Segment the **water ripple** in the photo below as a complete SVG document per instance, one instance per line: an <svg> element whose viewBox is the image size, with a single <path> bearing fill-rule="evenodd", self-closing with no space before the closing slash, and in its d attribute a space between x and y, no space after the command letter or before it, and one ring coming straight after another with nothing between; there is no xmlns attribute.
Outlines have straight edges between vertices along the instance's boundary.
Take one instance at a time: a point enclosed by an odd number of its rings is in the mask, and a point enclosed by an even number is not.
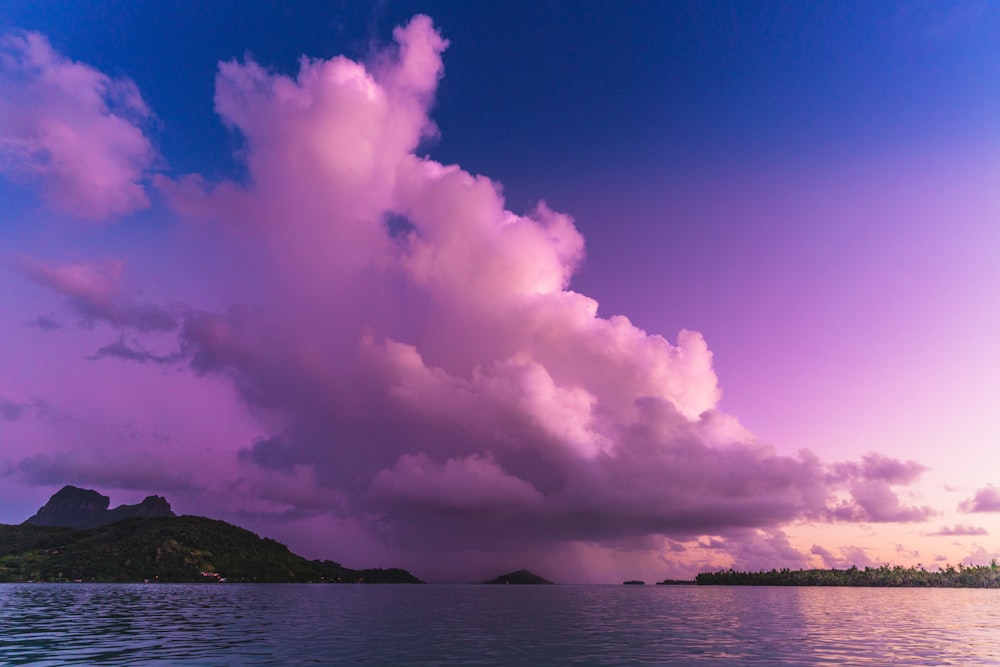
<svg viewBox="0 0 1000 667"><path fill-rule="evenodd" d="M840 665L1000 665L1000 590L918 589L561 586L529 587L501 586L154 585L0 584L0 665L150 665L443 664L488 665L531 664Z"/></svg>

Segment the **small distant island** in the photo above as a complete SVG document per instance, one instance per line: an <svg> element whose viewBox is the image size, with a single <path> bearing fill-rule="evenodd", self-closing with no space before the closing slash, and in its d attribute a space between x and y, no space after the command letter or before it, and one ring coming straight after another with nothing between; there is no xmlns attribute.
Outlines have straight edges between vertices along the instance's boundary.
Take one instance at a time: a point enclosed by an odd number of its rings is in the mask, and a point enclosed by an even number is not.
<svg viewBox="0 0 1000 667"><path fill-rule="evenodd" d="M879 567L866 567L862 569L853 566L847 569L811 569L805 570L773 569L769 571L743 572L730 569L711 573L699 573L694 582L700 585L751 586L840 586L863 587L936 587L959 588L1000 588L1000 566L994 558L989 565L979 566L947 565L942 569L930 572L921 566L909 567L884 565Z"/></svg>
<svg viewBox="0 0 1000 667"><path fill-rule="evenodd" d="M645 582L641 580L628 580L623 582L624 585L639 585L641 586L645 585Z"/></svg>
<svg viewBox="0 0 1000 667"><path fill-rule="evenodd" d="M20 525L0 525L0 582L208 582L309 583L424 583L402 568L352 570L330 560L308 560L291 552L286 545L226 522L197 516L176 516L163 497L151 496L136 505L123 505L109 510L109 498L91 490L68 486L59 491L34 515Z"/></svg>
<svg viewBox="0 0 1000 667"><path fill-rule="evenodd" d="M484 584L505 584L528 585L550 585L554 583L525 569L521 569L495 578L484 582Z"/></svg>

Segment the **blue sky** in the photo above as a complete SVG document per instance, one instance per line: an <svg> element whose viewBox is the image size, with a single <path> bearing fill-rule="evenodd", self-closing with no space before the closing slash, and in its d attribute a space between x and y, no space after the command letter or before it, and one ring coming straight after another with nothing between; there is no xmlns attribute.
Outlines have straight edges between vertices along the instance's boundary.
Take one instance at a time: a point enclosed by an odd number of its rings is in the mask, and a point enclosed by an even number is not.
<svg viewBox="0 0 1000 667"><path fill-rule="evenodd" d="M443 161L473 161L469 168L495 174L511 189L524 188L526 202L549 196L520 183L598 165L621 169L689 170L700 162L738 159L750 152L756 160L788 158L803 152L851 152L881 144L980 139L997 111L997 45L990 37L1000 19L988 3L732 3L670 2L504 3L396 2L392 3L264 2L168 3L90 2L60 3L8 2L0 12L0 27L43 31L62 52L108 73L126 75L135 80L160 119L159 145L173 168L200 167L213 155L223 173L233 144L210 108L216 62L250 55L279 71L292 71L301 55L320 58L341 54L363 59L390 36L391 28L416 13L430 14L450 38L451 61L437 97L435 119L448 129L433 152Z"/></svg>

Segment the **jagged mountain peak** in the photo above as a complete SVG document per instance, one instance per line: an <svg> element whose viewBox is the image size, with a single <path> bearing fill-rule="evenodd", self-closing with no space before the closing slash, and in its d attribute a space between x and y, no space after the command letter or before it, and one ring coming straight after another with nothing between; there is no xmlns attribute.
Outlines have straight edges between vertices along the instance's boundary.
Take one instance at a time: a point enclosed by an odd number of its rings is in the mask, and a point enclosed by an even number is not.
<svg viewBox="0 0 1000 667"><path fill-rule="evenodd" d="M24 523L35 525L69 527L84 529L110 524L126 519L138 517L176 517L165 497L156 495L146 497L141 503L134 505L121 505L109 510L110 498L94 490L67 485L55 493L44 506Z"/></svg>

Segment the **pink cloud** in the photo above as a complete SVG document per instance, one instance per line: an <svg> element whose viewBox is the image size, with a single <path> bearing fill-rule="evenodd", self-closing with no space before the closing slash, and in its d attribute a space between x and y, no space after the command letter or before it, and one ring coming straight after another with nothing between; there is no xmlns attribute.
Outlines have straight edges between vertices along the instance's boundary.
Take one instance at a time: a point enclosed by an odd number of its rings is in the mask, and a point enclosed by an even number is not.
<svg viewBox="0 0 1000 667"><path fill-rule="evenodd" d="M624 316L600 317L596 301L571 289L572 276L584 258L584 241L570 217L541 204L524 215L507 210L499 183L414 154L422 138L436 131L428 116L446 43L423 16L395 32L398 46L376 57L371 68L340 57L325 61L302 58L296 78L274 73L253 61L221 63L217 78L216 111L243 138L249 181L211 184L199 175L157 181L179 212L222 224L240 242L256 272L267 271L271 293L253 295L260 307L190 314L181 328L181 345L198 374L227 376L248 406L277 430L240 453L241 463L278 478L304 466L315 472L315 484L341 493L336 512L377 518L383 537L402 549L523 549L582 540L605 544L657 534L689 539L705 533L742 539L762 528L759 548L790 563L805 562L774 530L793 520L920 521L930 510L904 506L891 487L913 483L924 467L872 454L857 462L827 465L808 452L787 456L759 443L737 420L716 410L721 395L707 344L698 332L682 331L674 342L642 330ZM837 494L845 490L851 498L838 507Z"/></svg>
<svg viewBox="0 0 1000 667"><path fill-rule="evenodd" d="M341 57L325 60L302 59L295 78L274 72L253 61L220 63L216 81L215 110L242 140L248 181L211 183L199 175L154 179L179 214L199 219L191 234L226 238L235 270L205 288L244 295L247 305L177 312L146 303L123 287L123 264L25 265L25 274L65 296L78 316L130 331L93 354L99 364L113 358L153 372L154 361L187 365L186 381L230 385L266 435L226 446L230 458L212 470L233 494L227 504L257 518L332 516L410 553L556 551L582 544L610 552L650 549L647 537L667 551L707 534L741 566L806 563L779 529L791 521L920 521L931 511L903 505L893 488L913 483L924 467L872 454L857 462L829 464L807 451L785 454L759 442L735 418L717 409L721 394L708 344L698 332L682 330L674 340L643 330L626 317L598 315L598 302L571 289L573 276L585 257L584 239L569 216L541 204L522 214L509 211L498 182L416 154L422 140L438 131L429 117L447 43L424 16L395 31L396 44L366 66ZM22 478L52 481L78 468L95 480L95 472L54 456L17 462ZM178 330L177 354L151 353L142 336Z"/></svg>
<svg viewBox="0 0 1000 667"><path fill-rule="evenodd" d="M928 534L932 536L970 536L987 535L988 531L984 528L965 524L957 524L953 526L944 526L937 531L929 533Z"/></svg>
<svg viewBox="0 0 1000 667"><path fill-rule="evenodd" d="M832 467L831 481L843 483L850 492L850 498L839 503L831 509L831 515L835 520L874 522L922 522L934 515L935 511L927 506L905 506L892 487L896 485L912 484L927 468L915 461L901 461L870 452L859 462L838 463Z"/></svg>
<svg viewBox="0 0 1000 667"><path fill-rule="evenodd" d="M139 303L127 292L122 283L125 265L123 261L108 261L100 263L48 264L28 259L20 261L19 267L25 275L66 297L71 306L87 325L102 321L116 327L125 327L143 331L168 331L176 328L177 324L174 316L165 309L155 305Z"/></svg>
<svg viewBox="0 0 1000 667"><path fill-rule="evenodd" d="M47 202L56 210L84 218L99 220L125 215L150 206L142 181L155 159L155 151L139 125L151 115L134 83L126 79L114 79L87 65L69 60L55 51L43 35L27 32L0 35L0 171L15 181L38 186Z"/></svg>
<svg viewBox="0 0 1000 667"><path fill-rule="evenodd" d="M976 491L974 496L960 503L959 508L961 511L969 513L986 512L996 512L1000 511L1000 489L990 484Z"/></svg>
<svg viewBox="0 0 1000 667"><path fill-rule="evenodd" d="M918 476L927 470L926 466L914 461L908 461L904 462L875 453L869 453L862 458L861 467L862 474L865 479L882 481L893 484L908 484L916 480Z"/></svg>
<svg viewBox="0 0 1000 667"><path fill-rule="evenodd" d="M852 481L848 486L851 497L849 501L845 501L831 509L831 515L834 519L844 521L883 523L888 522L920 522L925 521L937 513L928 506L904 506L895 492L886 481L861 479Z"/></svg>

